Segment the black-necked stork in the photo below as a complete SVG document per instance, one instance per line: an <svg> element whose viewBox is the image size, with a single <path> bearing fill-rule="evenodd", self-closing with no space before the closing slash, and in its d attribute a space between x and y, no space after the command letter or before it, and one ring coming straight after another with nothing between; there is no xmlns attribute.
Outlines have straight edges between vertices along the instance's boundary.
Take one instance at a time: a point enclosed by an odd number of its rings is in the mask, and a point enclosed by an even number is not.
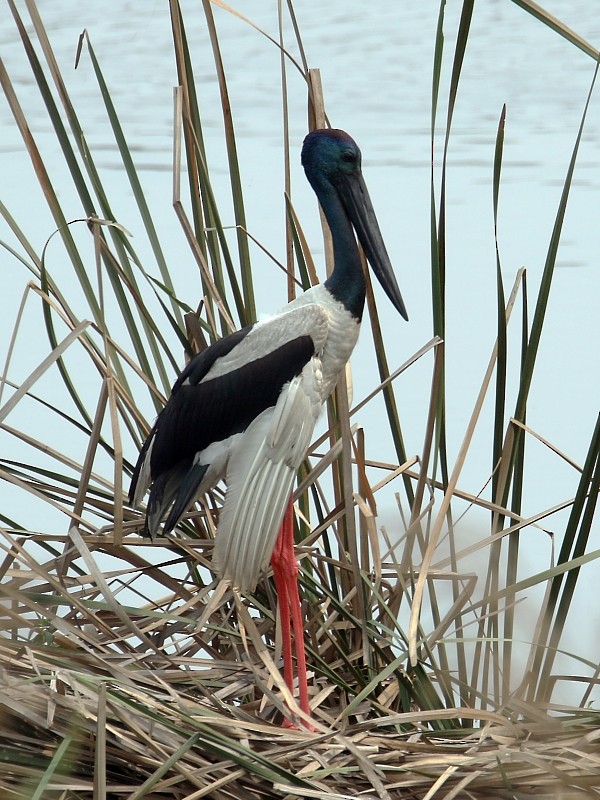
<svg viewBox="0 0 600 800"><path fill-rule="evenodd" d="M307 452L321 408L333 390L357 340L365 299L365 280L354 230L376 275L395 308L408 319L361 172L361 152L351 137L341 130L324 129L309 133L303 144L302 163L331 229L335 265L328 279L288 304L282 311L217 341L191 360L173 386L172 393L143 446L131 479L130 499L135 507L150 488L144 532L154 538L167 511L163 532L169 534L197 497L213 488L223 477L228 485L218 521L213 560L216 572L240 590L252 590L271 559L279 601L283 643L284 679L293 693L293 670L290 616L296 645L300 708L309 716L303 633L293 536L292 488L295 476Z"/></svg>

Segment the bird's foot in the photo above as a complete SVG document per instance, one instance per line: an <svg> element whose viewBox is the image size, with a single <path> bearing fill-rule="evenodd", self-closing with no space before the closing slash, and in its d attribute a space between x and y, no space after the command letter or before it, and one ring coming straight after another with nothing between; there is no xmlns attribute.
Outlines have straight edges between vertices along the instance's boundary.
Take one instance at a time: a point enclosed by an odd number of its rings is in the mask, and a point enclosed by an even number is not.
<svg viewBox="0 0 600 800"><path fill-rule="evenodd" d="M303 719L298 722L301 724L297 724L290 719L285 717L281 723L280 727L286 730L302 730L314 733L318 732L318 728L308 721Z"/></svg>

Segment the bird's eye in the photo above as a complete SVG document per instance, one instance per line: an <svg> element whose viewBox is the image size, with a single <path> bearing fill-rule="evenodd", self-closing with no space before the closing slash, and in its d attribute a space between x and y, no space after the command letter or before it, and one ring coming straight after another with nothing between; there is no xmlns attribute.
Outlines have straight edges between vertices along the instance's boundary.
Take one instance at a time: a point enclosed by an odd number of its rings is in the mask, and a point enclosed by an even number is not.
<svg viewBox="0 0 600 800"><path fill-rule="evenodd" d="M356 161L356 157L354 153L351 151L344 151L342 154L342 160L348 163L353 163Z"/></svg>

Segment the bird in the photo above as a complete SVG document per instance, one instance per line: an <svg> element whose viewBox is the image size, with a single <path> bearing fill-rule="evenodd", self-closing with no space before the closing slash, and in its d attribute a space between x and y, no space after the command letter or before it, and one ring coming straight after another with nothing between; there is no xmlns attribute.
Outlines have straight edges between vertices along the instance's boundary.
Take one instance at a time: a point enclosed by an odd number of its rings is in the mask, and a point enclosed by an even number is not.
<svg viewBox="0 0 600 800"><path fill-rule="evenodd" d="M357 342L365 302L366 284L357 237L371 267L393 306L408 321L408 316L362 174L362 152L350 135L340 129L324 128L309 132L302 145L301 162L330 228L333 247L333 269L325 281L308 289L277 313L219 339L191 359L180 374L141 449L132 477L129 495L132 506L138 507L149 489L144 532L154 540L163 522L163 535L170 534L194 502L224 479L227 487L218 518L212 559L215 573L240 591L253 591L271 561L280 611L284 681L294 695L294 641L297 669L299 706L305 717L302 724L310 728L311 711L308 698L303 624L297 578L298 566L294 551L292 492L296 474L308 451L316 422Z"/></svg>

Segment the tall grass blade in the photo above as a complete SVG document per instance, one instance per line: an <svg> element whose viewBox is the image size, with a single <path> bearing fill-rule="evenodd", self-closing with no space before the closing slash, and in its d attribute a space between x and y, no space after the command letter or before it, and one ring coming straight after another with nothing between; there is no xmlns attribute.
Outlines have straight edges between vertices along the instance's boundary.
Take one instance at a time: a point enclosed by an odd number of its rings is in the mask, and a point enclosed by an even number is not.
<svg viewBox="0 0 600 800"><path fill-rule="evenodd" d="M543 610L542 625L536 650L533 656L532 673L535 677L536 687L531 689L532 701L543 704L549 702L550 677L553 664L559 649L560 643L574 595L580 570L574 567L566 573L557 574L551 581L549 594ZM557 563L560 565L585 555L600 489L600 416L595 427L559 553Z"/></svg>
<svg viewBox="0 0 600 800"><path fill-rule="evenodd" d="M249 248L245 231L247 227L245 213L242 187L232 113L223 63L210 0L202 0L212 47L221 99L226 144L228 157L233 206L237 231L238 250L244 299L243 315L240 322L244 325L256 320L256 311Z"/></svg>
<svg viewBox="0 0 600 800"><path fill-rule="evenodd" d="M517 5L529 13L534 17L588 55L596 61L600 60L600 52L590 44L586 40L555 17L540 5L532 0L511 0Z"/></svg>
<svg viewBox="0 0 600 800"><path fill-rule="evenodd" d="M81 258L79 254L57 196L36 143L27 123L26 119L4 65L0 59L0 84L31 159L37 178L55 222L58 233L73 264L84 291L95 320L99 320L99 308Z"/></svg>
<svg viewBox="0 0 600 800"><path fill-rule="evenodd" d="M182 14L178 0L170 0L176 60L180 87L182 91L183 129L186 150L189 193L195 232L195 243L191 241L191 229L183 213L178 190L174 195L174 204L187 237L200 265L207 315L211 321L210 325L212 342L220 335L225 335L233 330L226 289L231 290L241 326L249 324L246 302L241 289L213 191L204 145L200 109L193 77L192 63ZM246 235L244 226L237 229L238 244ZM214 319L213 302L220 312L220 326ZM178 182L179 161L175 165L175 175ZM227 275L227 282L223 272L224 263ZM252 279L246 269L246 279ZM176 136L180 135L177 121ZM244 266L250 262L242 260Z"/></svg>
<svg viewBox="0 0 600 800"><path fill-rule="evenodd" d="M492 462L493 475L492 480L492 496L496 497L498 480L496 468L499 462L502 451L506 400L507 344L505 297L498 237L498 208L503 150L506 118L506 106L504 105L500 116L497 133L494 160L493 187L493 202L494 236L496 259L497 312L498 357L496 373L496 386Z"/></svg>
<svg viewBox="0 0 600 800"><path fill-rule="evenodd" d="M597 65L585 104L566 175L546 257L545 263L524 358L514 416L519 422L524 422L526 408L545 320L560 239L580 144L590 103L598 72ZM509 455L509 471L514 469L518 448L513 445L512 451ZM505 505L509 489L508 479L503 489L503 505ZM519 428L514 436L517 444L522 433Z"/></svg>

